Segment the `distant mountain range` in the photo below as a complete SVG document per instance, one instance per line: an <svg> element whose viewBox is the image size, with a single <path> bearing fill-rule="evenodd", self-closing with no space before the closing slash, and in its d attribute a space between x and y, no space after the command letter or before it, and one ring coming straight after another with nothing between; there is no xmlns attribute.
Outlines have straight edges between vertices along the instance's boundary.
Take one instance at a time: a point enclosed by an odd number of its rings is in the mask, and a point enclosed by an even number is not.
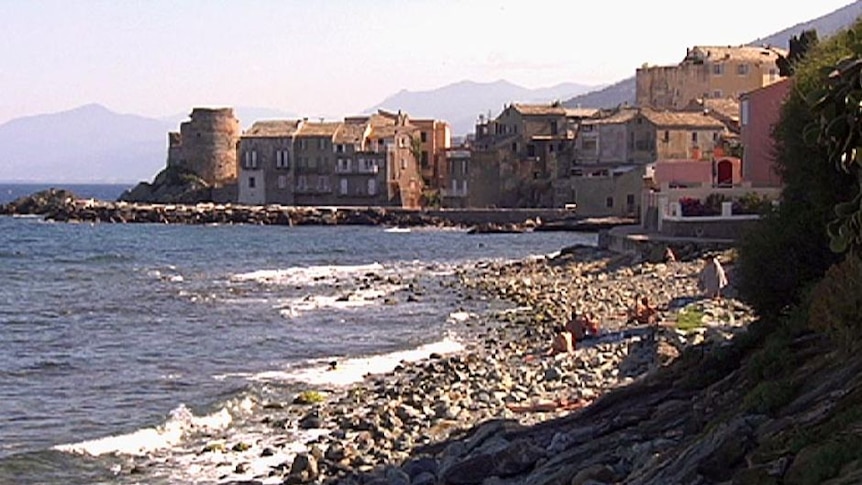
<svg viewBox="0 0 862 485"><path fill-rule="evenodd" d="M862 0L857 1L833 12L810 21L797 24L772 35L755 40L747 45L768 45L786 49L789 45L789 39L805 30L815 29L821 39L829 36L842 29L850 26L858 18L862 15ZM572 107L612 108L626 103L631 104L635 103L636 88L635 77L632 76L600 90L593 91L570 98L563 102L564 107ZM681 51L680 60L685 56Z"/></svg>
<svg viewBox="0 0 862 485"><path fill-rule="evenodd" d="M17 118L0 125L0 182L96 183L134 183L151 180L165 165L167 154L167 131L178 131L180 123L188 118L188 112L157 119L131 114L120 114L96 103L62 112ZM473 132L474 125L480 115L495 117L505 105L513 102L540 103L563 99L564 106L610 108L627 102L633 105L635 96L635 78L631 77L608 86L590 86L570 83L539 89L528 89L503 80L487 83L464 81L432 90L413 92L404 90L365 110L371 112L381 109L407 112L411 117L441 119L449 122L456 136ZM786 48L790 36L799 34L802 30L815 28L822 39L850 25L862 14L862 0L859 0L830 14L794 26L772 35L753 41L752 45L767 44ZM269 108L233 107L243 128L258 120L298 118L296 114Z"/></svg>
<svg viewBox="0 0 862 485"><path fill-rule="evenodd" d="M405 90L389 97L365 111L370 113L380 109L405 112L414 118L432 118L448 121L455 135L462 135L473 132L479 115L496 116L506 104L514 102L529 103L540 103L556 100L561 101L604 86L591 86L572 83L565 83L545 88L528 89L503 80L488 83L481 83L470 81L463 81L432 90L413 92Z"/></svg>

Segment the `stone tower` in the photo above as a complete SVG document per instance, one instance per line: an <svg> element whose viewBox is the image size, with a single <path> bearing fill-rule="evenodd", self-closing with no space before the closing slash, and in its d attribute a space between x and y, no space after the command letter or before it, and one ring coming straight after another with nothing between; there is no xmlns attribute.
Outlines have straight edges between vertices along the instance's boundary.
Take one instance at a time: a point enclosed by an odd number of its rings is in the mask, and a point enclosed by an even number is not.
<svg viewBox="0 0 862 485"><path fill-rule="evenodd" d="M210 185L219 186L235 182L237 175L237 146L241 132L239 122L234 115L233 108L194 108L188 121L181 123L179 133L173 132L168 134L169 147L167 165L185 168L195 173Z"/></svg>

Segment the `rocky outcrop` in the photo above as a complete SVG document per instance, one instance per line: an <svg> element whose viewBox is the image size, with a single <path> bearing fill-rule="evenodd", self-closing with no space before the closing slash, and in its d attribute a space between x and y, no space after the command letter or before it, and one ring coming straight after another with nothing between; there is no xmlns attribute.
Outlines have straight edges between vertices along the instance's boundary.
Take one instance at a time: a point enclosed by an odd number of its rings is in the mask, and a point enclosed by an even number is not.
<svg viewBox="0 0 862 485"><path fill-rule="evenodd" d="M119 198L120 201L146 203L177 203L192 204L200 202L212 202L212 188L202 179L192 172L177 166L169 165L156 176L152 183L142 182L133 188L124 192Z"/></svg>
<svg viewBox="0 0 862 485"><path fill-rule="evenodd" d="M11 215L45 215L57 212L74 210L75 202L78 198L75 194L68 190L51 188L46 190L37 192L33 194L21 197L4 205L0 205L0 214Z"/></svg>

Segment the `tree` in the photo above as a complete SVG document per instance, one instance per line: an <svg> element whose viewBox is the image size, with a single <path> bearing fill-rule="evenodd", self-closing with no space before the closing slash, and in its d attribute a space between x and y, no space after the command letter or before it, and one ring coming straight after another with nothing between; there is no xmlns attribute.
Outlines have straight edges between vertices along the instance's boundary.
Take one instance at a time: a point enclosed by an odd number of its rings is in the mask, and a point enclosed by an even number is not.
<svg viewBox="0 0 862 485"><path fill-rule="evenodd" d="M805 30L798 36L792 36L789 41L789 52L787 57L780 55L776 61L780 76L785 77L792 76L799 61L805 58L808 51L818 44L818 38L816 30L811 29Z"/></svg>

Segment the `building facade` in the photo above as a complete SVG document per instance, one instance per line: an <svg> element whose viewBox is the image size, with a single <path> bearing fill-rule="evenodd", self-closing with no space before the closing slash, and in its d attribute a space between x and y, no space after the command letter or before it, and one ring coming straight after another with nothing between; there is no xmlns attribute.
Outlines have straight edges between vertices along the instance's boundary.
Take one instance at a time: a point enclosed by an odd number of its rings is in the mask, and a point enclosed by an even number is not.
<svg viewBox="0 0 862 485"><path fill-rule="evenodd" d="M756 187L778 187L782 186L782 181L775 169L775 146L772 134L772 129L779 120L781 107L789 94L793 82L791 78L787 78L782 81L763 88L752 91L743 95L740 102L740 114L741 130L740 139L743 147L742 178Z"/></svg>
<svg viewBox="0 0 862 485"><path fill-rule="evenodd" d="M737 99L743 94L776 82L780 79L776 62L779 56L788 55L785 50L768 47L736 46L696 46L687 50L686 56L679 64L670 66L645 66L636 70L636 105L641 106L649 106L661 109L684 109L692 100L703 99Z"/></svg>

